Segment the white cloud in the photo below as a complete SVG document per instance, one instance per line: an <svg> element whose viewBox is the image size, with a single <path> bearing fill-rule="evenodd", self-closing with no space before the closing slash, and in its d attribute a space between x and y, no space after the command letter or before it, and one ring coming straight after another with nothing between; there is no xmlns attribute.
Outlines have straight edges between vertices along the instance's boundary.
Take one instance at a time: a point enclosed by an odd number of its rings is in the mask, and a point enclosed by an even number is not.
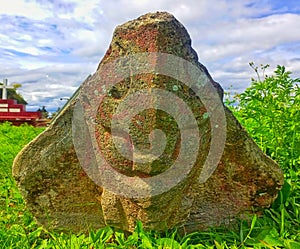
<svg viewBox="0 0 300 249"><path fill-rule="evenodd" d="M1 5L0 14L3 14L13 16L24 16L29 17L34 20L42 20L52 15L51 12L48 11L43 8L39 5L38 5L34 2L30 1L18 0L11 0L7 1L5 0L1 0Z"/></svg>
<svg viewBox="0 0 300 249"><path fill-rule="evenodd" d="M232 85L241 92L250 83L250 79L255 76L248 64L251 60L257 63L271 64L270 70L275 68L277 64L286 65L287 69L293 71L295 77L300 75L300 20L299 7L295 4L291 5L290 1L284 1L278 5L277 1L259 0L205 0L201 1L193 0L164 0L160 1L140 0L117 0L113 1L97 0L82 1L78 0L54 0L50 1L42 0L14 0L6 1L2 0L0 12L0 78L9 78L9 82L21 82L23 86L20 91L33 108L44 104L48 109L56 110L60 97L70 96L87 76L95 71L110 42L115 26L146 13L165 10L175 15L178 20L184 24L191 36L193 46L198 53L199 59L209 70L212 76L226 88Z"/></svg>

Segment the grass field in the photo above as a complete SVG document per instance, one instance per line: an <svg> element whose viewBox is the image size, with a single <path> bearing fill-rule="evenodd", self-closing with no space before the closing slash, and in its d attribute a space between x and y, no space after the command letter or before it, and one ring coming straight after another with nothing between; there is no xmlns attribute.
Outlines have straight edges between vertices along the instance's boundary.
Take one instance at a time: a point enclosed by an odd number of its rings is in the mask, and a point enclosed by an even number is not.
<svg viewBox="0 0 300 249"><path fill-rule="evenodd" d="M234 227L213 229L203 232L197 232L183 236L178 235L175 230L162 233L144 231L141 223L137 224L135 232L129 235L108 227L97 231L91 231L89 235L79 234L66 234L47 231L35 222L32 215L27 211L23 200L12 177L11 169L14 158L21 148L41 132L42 128L35 128L25 125L17 128L6 123L0 125L0 243L0 248L123 248L263 248L283 248L300 249L300 132L299 128L300 112L300 93L298 85L300 79L292 79L289 72L286 72L284 67L278 67L273 76L263 78L263 80L253 80L252 85L243 93L227 100L226 102L244 126L262 149L266 153L279 163L285 174L285 184L278 198L271 208L267 209L261 217L252 216L252 222L241 221ZM257 68L252 64L253 68L258 72Z"/></svg>

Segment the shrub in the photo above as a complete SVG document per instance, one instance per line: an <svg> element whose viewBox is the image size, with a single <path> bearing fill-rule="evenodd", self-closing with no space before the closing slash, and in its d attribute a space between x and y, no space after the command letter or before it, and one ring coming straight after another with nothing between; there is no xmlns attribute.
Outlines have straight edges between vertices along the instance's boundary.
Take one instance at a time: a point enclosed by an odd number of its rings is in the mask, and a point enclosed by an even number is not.
<svg viewBox="0 0 300 249"><path fill-rule="evenodd" d="M291 78L291 72L287 71L284 66L277 66L273 76L263 76L263 81L259 75L258 68L252 63L249 65L257 72L258 79L252 79L252 83L250 87L246 89L244 93L236 95L233 102L230 104L235 104L233 108L235 115L265 153L277 161L285 172L288 173L290 169L297 170L300 164L300 128L299 124L300 116L300 95L299 78L295 79ZM268 66L260 65L263 72Z"/></svg>

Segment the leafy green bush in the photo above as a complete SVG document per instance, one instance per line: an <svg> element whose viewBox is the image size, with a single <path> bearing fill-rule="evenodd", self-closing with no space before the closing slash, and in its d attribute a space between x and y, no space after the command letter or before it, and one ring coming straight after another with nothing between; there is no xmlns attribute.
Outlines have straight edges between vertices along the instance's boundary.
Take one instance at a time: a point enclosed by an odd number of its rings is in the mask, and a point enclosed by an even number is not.
<svg viewBox="0 0 300 249"><path fill-rule="evenodd" d="M274 242L274 236L281 239L286 238L285 243L292 243L281 245L288 248L294 245L288 237L293 234L292 238L299 241L300 233L300 165L300 95L299 78L291 79L291 72L286 71L285 66L277 66L273 76L264 76L264 71L268 66L261 65L263 76L261 79L258 69L252 62L250 66L254 69L257 74L257 80L252 79L252 84L241 94L237 94L231 99L227 99L226 103L248 132L265 153L278 162L284 172L285 178L285 182L277 200L276 200L271 209L265 211L264 219L260 219L264 225L262 226L272 228L268 236L272 234ZM262 233L266 233L265 229ZM299 243L295 248L299 247Z"/></svg>
<svg viewBox="0 0 300 249"><path fill-rule="evenodd" d="M279 163L287 174L290 169L297 170L300 164L300 128L299 124L300 116L300 88L298 84L300 80L299 78L291 79L291 72L286 71L285 66L277 66L273 76L266 76L261 80L258 72L258 68L252 63L249 64L256 70L258 76L257 80L252 79L252 83L250 87L245 90L245 92L235 97L237 105L234 110L235 115L265 153L266 153ZM263 71L268 66L262 66Z"/></svg>

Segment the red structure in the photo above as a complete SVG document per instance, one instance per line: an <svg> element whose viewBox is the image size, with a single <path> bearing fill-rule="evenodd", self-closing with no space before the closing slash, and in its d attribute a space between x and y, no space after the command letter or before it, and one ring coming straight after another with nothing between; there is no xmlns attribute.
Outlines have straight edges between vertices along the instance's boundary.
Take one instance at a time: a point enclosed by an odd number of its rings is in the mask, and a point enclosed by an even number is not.
<svg viewBox="0 0 300 249"><path fill-rule="evenodd" d="M0 84L0 89L2 89L2 99L0 99L0 122L4 122L6 121L10 122L14 125L20 125L24 123L27 123L34 126L46 126L49 122L51 120L43 118L42 112L39 111L35 112L28 112L27 113L25 104L18 104L16 100L7 98L7 89L13 89L13 87L7 85L8 80L3 78L3 82L4 83Z"/></svg>
<svg viewBox="0 0 300 249"><path fill-rule="evenodd" d="M40 112L27 112L26 110L26 106L23 104L17 104L17 101L12 99L0 99L0 122L2 122L6 121L10 122L14 125L20 125L24 123L27 123L36 126L43 126L44 121L42 118L42 113Z"/></svg>

